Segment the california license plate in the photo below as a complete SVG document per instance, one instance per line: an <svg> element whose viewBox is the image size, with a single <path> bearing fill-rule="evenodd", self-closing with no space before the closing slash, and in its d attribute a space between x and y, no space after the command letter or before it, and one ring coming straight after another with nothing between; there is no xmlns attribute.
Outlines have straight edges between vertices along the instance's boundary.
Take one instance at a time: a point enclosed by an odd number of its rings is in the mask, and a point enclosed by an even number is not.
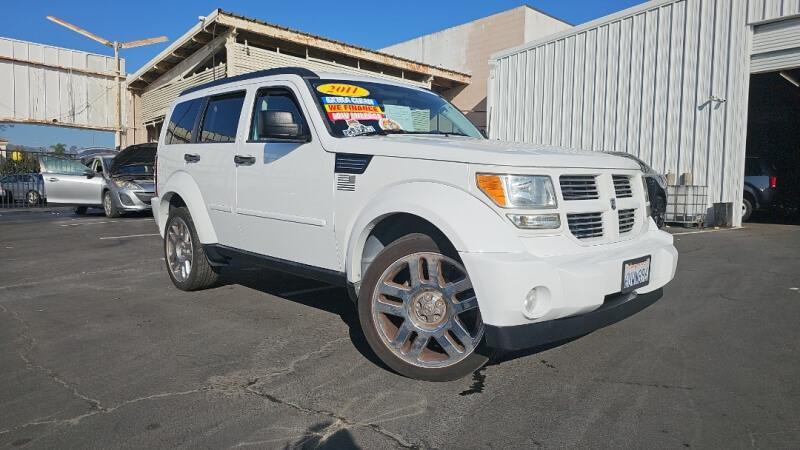
<svg viewBox="0 0 800 450"><path fill-rule="evenodd" d="M638 288L645 286L649 283L650 276L651 256L647 256L623 262L622 279L622 286L621 290L623 293L632 291Z"/></svg>

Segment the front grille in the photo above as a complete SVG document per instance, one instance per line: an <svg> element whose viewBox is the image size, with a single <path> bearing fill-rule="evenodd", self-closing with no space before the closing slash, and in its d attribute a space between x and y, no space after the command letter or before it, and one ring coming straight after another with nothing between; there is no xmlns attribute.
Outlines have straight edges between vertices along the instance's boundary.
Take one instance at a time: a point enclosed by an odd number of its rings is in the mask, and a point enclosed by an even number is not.
<svg viewBox="0 0 800 450"><path fill-rule="evenodd" d="M584 213L568 214L567 216L569 228L571 232L576 238L581 239L595 238L603 236L603 232L602 213L597 212L595 213Z"/></svg>
<svg viewBox="0 0 800 450"><path fill-rule="evenodd" d="M613 175L613 180L615 189L616 197L619 198L629 198L633 197L633 195L630 181L630 177L623 175Z"/></svg>
<svg viewBox="0 0 800 450"><path fill-rule="evenodd" d="M562 175L560 178L561 189L563 198L568 201L573 200L590 200L599 198L597 189L596 178L594 175Z"/></svg>
<svg viewBox="0 0 800 450"><path fill-rule="evenodd" d="M635 221L635 209L627 209L618 211L619 225L619 230L620 234L630 232L633 228Z"/></svg>
<svg viewBox="0 0 800 450"><path fill-rule="evenodd" d="M136 192L135 194L140 201L146 204L150 204L150 200L154 197L154 193L152 192Z"/></svg>

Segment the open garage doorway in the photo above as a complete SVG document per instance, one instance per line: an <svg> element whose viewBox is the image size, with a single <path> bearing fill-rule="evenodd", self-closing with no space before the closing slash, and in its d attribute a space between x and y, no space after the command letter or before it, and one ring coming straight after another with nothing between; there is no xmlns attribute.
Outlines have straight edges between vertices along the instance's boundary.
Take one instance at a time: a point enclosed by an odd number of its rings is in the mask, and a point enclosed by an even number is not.
<svg viewBox="0 0 800 450"><path fill-rule="evenodd" d="M752 75L750 85L745 173L745 185L743 195L743 209L752 209L749 221L788 223L800 223L800 68Z"/></svg>

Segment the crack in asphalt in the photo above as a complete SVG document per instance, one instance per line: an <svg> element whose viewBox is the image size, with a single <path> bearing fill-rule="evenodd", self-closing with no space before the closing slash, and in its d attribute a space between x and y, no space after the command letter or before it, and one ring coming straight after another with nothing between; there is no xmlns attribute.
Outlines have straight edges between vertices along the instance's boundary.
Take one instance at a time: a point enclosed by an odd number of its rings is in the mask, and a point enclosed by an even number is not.
<svg viewBox="0 0 800 450"><path fill-rule="evenodd" d="M31 370L39 370L45 373L47 377L71 392L77 397L87 402L93 409L102 410L104 409L100 401L81 393L78 388L72 385L62 378L54 371L40 364L36 364L25 352L32 350L36 344L36 340L30 333L31 328L28 322L23 319L17 312L11 310L0 304L0 310L11 315L13 319L19 323L23 329L19 334L19 338L28 343L24 347L19 349L17 353L21 360L25 363L26 369Z"/></svg>
<svg viewBox="0 0 800 450"><path fill-rule="evenodd" d="M409 442L401 436L389 431L377 424L367 422L353 421L343 416L341 416L331 411L309 408L290 401L281 399L271 394L254 389L250 386L246 386L245 391L258 396L264 398L273 403L290 407L298 411L311 415L322 415L336 420L325 429L330 431L323 434L322 442L341 429L350 428L365 428L370 429L390 439L398 445L404 448L413 449L419 449L421 446Z"/></svg>
<svg viewBox="0 0 800 450"><path fill-rule="evenodd" d="M226 387L210 385L184 391L159 393L124 401L113 406L104 406L100 401L81 392L77 388L60 377L52 370L34 362L27 356L25 347L18 351L19 356L29 370L41 370L52 380L71 392L74 396L88 403L91 410L83 414L64 419L35 420L0 431L0 436L34 426L46 425L59 426L75 426L85 419L101 414L110 414L126 406L140 402L214 391L223 393L237 390L263 398L272 403L288 407L309 415L323 415L335 421L319 432L322 443L341 429L352 428L364 428L369 429L391 440L401 447L411 449L419 449L420 446L409 442L402 436L391 432L375 423L355 421L330 411L309 408L288 400L281 399L270 393L258 390L256 385L280 376L284 376L295 372L297 365L314 357L329 352L337 344L348 339L340 338L328 342L318 349L303 355L291 361L284 367L274 369L263 375L248 381L244 384L238 384ZM10 314L14 320L22 325L23 329L18 338L26 342L25 346L29 352L36 344L36 340L30 334L30 325L17 313L0 304L0 311Z"/></svg>
<svg viewBox="0 0 800 450"><path fill-rule="evenodd" d="M617 384L631 386L647 387L651 387L665 389L675 389L689 391L696 389L691 386L687 386L668 384L651 383L639 382L635 382L616 380L607 379L603 378L596 378L592 381L614 384Z"/></svg>

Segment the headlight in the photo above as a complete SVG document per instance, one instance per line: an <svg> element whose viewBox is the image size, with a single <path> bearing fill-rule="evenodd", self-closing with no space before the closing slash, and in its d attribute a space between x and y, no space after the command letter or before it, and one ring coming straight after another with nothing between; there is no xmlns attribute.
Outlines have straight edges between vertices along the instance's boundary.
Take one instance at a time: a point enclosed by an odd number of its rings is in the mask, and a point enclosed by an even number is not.
<svg viewBox="0 0 800 450"><path fill-rule="evenodd" d="M130 190L142 190L141 186L131 181L123 180L113 180L114 183L118 188Z"/></svg>
<svg viewBox="0 0 800 450"><path fill-rule="evenodd" d="M652 214L651 206L649 196L649 190L646 177L642 176L641 178L644 192L644 196L646 204L646 214L649 218Z"/></svg>
<svg viewBox="0 0 800 450"><path fill-rule="evenodd" d="M550 208L555 208L557 204L554 187L549 176L533 175L513 175L477 174L477 182L478 188L499 206L505 208L529 209Z"/></svg>

